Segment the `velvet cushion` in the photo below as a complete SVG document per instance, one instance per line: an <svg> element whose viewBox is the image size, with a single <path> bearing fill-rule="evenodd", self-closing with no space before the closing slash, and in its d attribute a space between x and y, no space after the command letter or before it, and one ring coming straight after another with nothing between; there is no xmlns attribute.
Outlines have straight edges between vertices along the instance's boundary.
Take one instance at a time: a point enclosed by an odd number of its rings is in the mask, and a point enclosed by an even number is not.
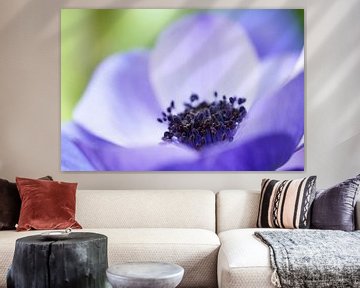
<svg viewBox="0 0 360 288"><path fill-rule="evenodd" d="M21 202L19 194L15 183L12 183L4 179L0 179L0 230L9 230L14 229L19 217L20 208Z"/></svg>
<svg viewBox="0 0 360 288"><path fill-rule="evenodd" d="M270 179L263 179L261 186L261 195L258 214L257 227L268 228L286 228L290 229L299 228L310 228L310 218L309 216L311 204L315 194L316 176L311 176L305 178L281 181Z"/></svg>
<svg viewBox="0 0 360 288"><path fill-rule="evenodd" d="M312 207L311 227L315 229L342 230L347 231L353 231L355 228L355 210L356 198L359 190L360 180L360 174L354 178L348 179L334 186L327 189L317 191Z"/></svg>
<svg viewBox="0 0 360 288"><path fill-rule="evenodd" d="M16 230L15 226L18 222L21 204L21 200L19 194L16 184L8 181L4 179L0 179L0 230ZM39 179L43 179L52 180L52 176L46 176Z"/></svg>
<svg viewBox="0 0 360 288"><path fill-rule="evenodd" d="M17 230L18 231L37 229L35 230L48 229L82 228L75 219L75 198L77 183L70 183L42 180L37 180L17 177L16 182L22 202Z"/></svg>

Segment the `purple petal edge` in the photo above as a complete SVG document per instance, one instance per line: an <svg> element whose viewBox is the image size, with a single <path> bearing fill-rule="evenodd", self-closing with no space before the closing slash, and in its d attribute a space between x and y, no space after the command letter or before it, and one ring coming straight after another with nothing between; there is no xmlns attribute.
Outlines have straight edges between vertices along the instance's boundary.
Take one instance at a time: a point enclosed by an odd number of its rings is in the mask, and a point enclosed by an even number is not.
<svg viewBox="0 0 360 288"><path fill-rule="evenodd" d="M73 137L74 133L69 125L62 126L61 137L61 171L94 171L96 170L93 164L89 160L78 145Z"/></svg>
<svg viewBox="0 0 360 288"><path fill-rule="evenodd" d="M64 126L63 131L62 141L69 141L71 146L67 145L63 146L61 158L62 157L63 171L159 171L164 169L162 167L175 163L194 162L199 158L199 153L186 147L166 144L159 144L152 146L137 148L128 148L117 145L99 138L85 130L75 123L70 123Z"/></svg>
<svg viewBox="0 0 360 288"><path fill-rule="evenodd" d="M304 146L296 151L286 163L276 170L281 171L304 171L304 161L305 157L304 150Z"/></svg>
<svg viewBox="0 0 360 288"><path fill-rule="evenodd" d="M262 58L277 54L281 54L285 52L300 52L304 44L304 34L299 22L294 14L294 9L253 9L249 10L243 10L232 15L237 18L240 23L245 29L253 42L258 54Z"/></svg>
<svg viewBox="0 0 360 288"><path fill-rule="evenodd" d="M94 135L105 140L125 147L144 146L157 143L162 136L166 127L158 122L157 118L161 116L161 109L153 92L149 79L148 56L148 51L137 50L128 53L112 55L104 60L98 67L94 73L89 83L85 92L74 111L73 118L75 122Z"/></svg>

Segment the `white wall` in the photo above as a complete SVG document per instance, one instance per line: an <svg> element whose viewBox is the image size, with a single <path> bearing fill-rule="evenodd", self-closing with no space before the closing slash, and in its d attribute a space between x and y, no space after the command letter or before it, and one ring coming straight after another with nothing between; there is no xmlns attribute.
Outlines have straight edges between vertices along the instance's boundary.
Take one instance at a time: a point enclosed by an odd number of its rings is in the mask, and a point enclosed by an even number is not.
<svg viewBox="0 0 360 288"><path fill-rule="evenodd" d="M241 1L181 0L130 0L126 1L86 0L64 0L60 1L38 0L0 1L0 177L14 180L15 176L38 177L46 174L65 181L77 181L82 189L143 188L206 188L214 190L229 188L243 188L258 189L262 177L291 178L314 174L318 176L318 186L325 187L347 177L352 177L360 172L360 0L310 0L306 1L290 0L245 0ZM219 172L207 173L182 172L132 173L60 173L60 43L59 12L61 7L75 7L112 8L122 7L211 7L276 8L280 7L305 8L306 28L306 171L302 173L252 173L248 172L224 173Z"/></svg>

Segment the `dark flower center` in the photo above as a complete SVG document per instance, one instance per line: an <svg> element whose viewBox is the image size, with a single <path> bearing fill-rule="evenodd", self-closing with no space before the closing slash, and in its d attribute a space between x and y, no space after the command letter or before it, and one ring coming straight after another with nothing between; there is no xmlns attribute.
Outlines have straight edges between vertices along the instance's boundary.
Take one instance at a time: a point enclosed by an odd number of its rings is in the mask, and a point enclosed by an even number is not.
<svg viewBox="0 0 360 288"><path fill-rule="evenodd" d="M162 140L167 142L180 143L184 144L193 148L199 150L208 145L223 141L232 141L239 125L246 115L247 111L242 104L247 100L243 98L232 97L228 98L224 95L219 101L218 93L214 91L214 101L210 103L206 101L199 101L199 95L193 94L189 97L190 103L184 103L185 110L177 115L172 113L175 107L174 101L171 101L170 106L163 112L161 117L156 119L158 122L168 124L168 129L164 134Z"/></svg>

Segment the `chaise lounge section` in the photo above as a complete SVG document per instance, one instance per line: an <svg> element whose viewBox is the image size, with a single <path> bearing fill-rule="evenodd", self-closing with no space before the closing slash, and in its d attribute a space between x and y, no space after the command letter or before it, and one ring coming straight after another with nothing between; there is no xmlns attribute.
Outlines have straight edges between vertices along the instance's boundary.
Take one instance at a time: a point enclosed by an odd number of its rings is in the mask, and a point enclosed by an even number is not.
<svg viewBox="0 0 360 288"><path fill-rule="evenodd" d="M224 190L217 193L217 232L221 243L221 247L219 251L217 271L218 271L218 288L257 287L268 288L275 287L271 282L271 278L273 272L270 265L270 255L268 246L254 236L254 231L271 230L276 230L267 228L256 228L256 224L260 198L260 192L256 191L236 190ZM360 202L357 202L356 211L356 215L357 229L359 229L360 219Z"/></svg>
<svg viewBox="0 0 360 288"><path fill-rule="evenodd" d="M217 230L221 243L218 259L218 286L222 288L253 287L274 287L271 283L271 276L272 272L270 264L269 248L253 236L254 232L262 229L257 227L255 229L260 198L260 193L256 191L234 190L224 190L217 193Z"/></svg>

